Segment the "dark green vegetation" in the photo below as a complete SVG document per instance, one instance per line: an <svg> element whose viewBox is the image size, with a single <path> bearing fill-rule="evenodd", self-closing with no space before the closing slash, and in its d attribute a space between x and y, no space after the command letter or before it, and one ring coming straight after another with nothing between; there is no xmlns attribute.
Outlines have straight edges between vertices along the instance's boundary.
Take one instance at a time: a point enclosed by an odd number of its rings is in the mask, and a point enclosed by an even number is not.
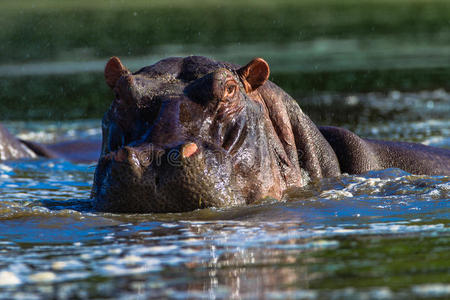
<svg viewBox="0 0 450 300"><path fill-rule="evenodd" d="M325 91L352 92L448 88L450 68L450 1L402 0L353 0L335 1L331 0L237 1L142 1L33 1L3 1L0 5L0 99L0 119L99 118L111 99L98 69L90 74L10 76L10 72L1 69L1 65L13 65L41 62L67 61L84 62L107 58L114 55L122 57L138 57L149 55L197 54L201 51L216 58L242 63L255 56L264 56L273 68L272 79L289 92L299 97ZM335 43L321 45L320 41L350 41L337 48ZM163 45L180 45L179 50L167 50ZM256 45L252 50L242 53L243 45ZM301 43L293 49L288 46L294 43ZM221 50L229 45L233 46L228 51ZM241 51L241 57L235 57Z"/></svg>
<svg viewBox="0 0 450 300"><path fill-rule="evenodd" d="M266 0L262 1L124 1L78 1L74 2L60 1L25 1L3 1L0 14L1 36L1 62L9 62L65 58L71 59L79 53L79 58L87 56L96 57L107 57L112 55L133 56L149 54L154 46L164 44L200 44L218 47L230 43L248 43L267 42L284 43L321 38L365 38L386 35L410 39L423 38L431 40L444 38L450 41L450 2L444 0L440 1L412 0L387 0L375 1L371 0L273 1Z"/></svg>
<svg viewBox="0 0 450 300"><path fill-rule="evenodd" d="M0 113L1 119L17 120L32 119L36 120L43 119L66 119L89 118L100 118L106 110L111 101L113 96L104 81L103 74L97 73L79 73L71 75L29 76L5 78L0 78L0 84L1 104Z"/></svg>

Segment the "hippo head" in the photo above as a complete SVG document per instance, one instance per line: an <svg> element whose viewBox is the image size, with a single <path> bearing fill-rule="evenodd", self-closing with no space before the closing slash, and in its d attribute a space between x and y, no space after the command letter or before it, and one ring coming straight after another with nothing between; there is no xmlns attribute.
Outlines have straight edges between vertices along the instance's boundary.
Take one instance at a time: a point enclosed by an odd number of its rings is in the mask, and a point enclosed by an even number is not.
<svg viewBox="0 0 450 300"><path fill-rule="evenodd" d="M286 111L271 95L268 64L259 57L242 67L201 57L192 56L184 58L169 58L133 73L127 70L116 56L111 58L104 69L106 82L114 92L115 98L103 119L102 127L103 131L102 152L96 169L92 194L95 208L102 211L141 213L150 212L178 212L210 207L225 207L248 204L265 197L280 199L284 190L292 186L303 186L305 179L298 164L294 138Z"/></svg>

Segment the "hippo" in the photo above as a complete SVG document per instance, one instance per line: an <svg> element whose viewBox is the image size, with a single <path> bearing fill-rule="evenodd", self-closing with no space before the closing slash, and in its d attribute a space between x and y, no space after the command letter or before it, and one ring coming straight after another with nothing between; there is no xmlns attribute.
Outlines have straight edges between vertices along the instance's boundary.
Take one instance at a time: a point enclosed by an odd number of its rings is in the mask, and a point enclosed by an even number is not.
<svg viewBox="0 0 450 300"><path fill-rule="evenodd" d="M119 58L113 57L107 62L104 73L105 79L115 96L102 121L102 149L95 173L91 195L95 210L120 213L155 213L182 212L211 207L218 208L247 205L266 198L280 200L286 190L304 186L313 181L328 177L337 177L343 173L356 174L388 168L399 168L414 174L450 175L450 150L413 143L384 141L362 138L347 129L329 126L319 127L314 124L292 97L275 84L268 80L270 72L267 62L257 57L242 67L232 63L217 61L201 56L183 57L170 57L132 73L122 63Z"/></svg>
<svg viewBox="0 0 450 300"><path fill-rule="evenodd" d="M15 137L0 123L0 161L5 160L30 159L40 158L39 157L56 159L59 158L78 163L90 163L98 160L100 149L100 141L93 139L69 141L62 142L50 145L46 145L30 141L21 140Z"/></svg>

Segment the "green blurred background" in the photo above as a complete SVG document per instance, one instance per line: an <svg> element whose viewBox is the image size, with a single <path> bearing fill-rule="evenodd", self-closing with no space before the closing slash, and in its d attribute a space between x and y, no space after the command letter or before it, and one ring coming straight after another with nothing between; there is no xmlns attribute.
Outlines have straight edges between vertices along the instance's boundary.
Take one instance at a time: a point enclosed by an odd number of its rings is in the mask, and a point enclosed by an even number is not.
<svg viewBox="0 0 450 300"><path fill-rule="evenodd" d="M100 118L113 98L103 79L103 67L110 56L118 56L133 71L167 56L198 54L242 64L257 56L265 58L272 68L271 79L298 99L328 93L386 92L391 90L414 91L450 88L450 1L408 0L327 0L237 1L233 0L155 1L131 0L125 1L74 1L30 0L12 1L0 0L0 120L54 120L88 118Z"/></svg>

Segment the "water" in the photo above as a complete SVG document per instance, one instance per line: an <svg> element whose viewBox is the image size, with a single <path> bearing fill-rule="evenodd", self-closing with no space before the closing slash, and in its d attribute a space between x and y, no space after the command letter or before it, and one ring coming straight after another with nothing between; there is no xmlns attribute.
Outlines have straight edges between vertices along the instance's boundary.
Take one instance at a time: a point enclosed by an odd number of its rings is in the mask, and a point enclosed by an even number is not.
<svg viewBox="0 0 450 300"><path fill-rule="evenodd" d="M450 177L412 175L397 169L392 169L355 176L344 175L339 178L322 180L305 188L288 191L282 203L266 202L242 208L200 210L188 213L131 215L106 214L92 211L89 196L95 165L75 164L59 160L41 160L0 162L0 298L35 299L61 298L174 299L408 299L450 298ZM429 92L350 95L322 95L301 101L316 121L344 125L367 137L418 141L450 148L447 92L438 90ZM5 124L18 136L44 142L99 136L99 119L75 122L10 122ZM344 121L338 114L328 113L325 118L320 111L332 111L338 107L347 114Z"/></svg>
<svg viewBox="0 0 450 300"><path fill-rule="evenodd" d="M450 299L450 177L412 175L396 169L323 180L303 189L289 190L281 203L264 202L247 207L218 210L208 209L180 214L119 215L92 211L89 196L95 165L75 164L59 160L0 162L0 299L165 299ZM108 57L117 55L133 72L166 56L198 54L242 64L257 56L265 58L270 64L274 81L294 96L299 96L301 107L318 124L344 126L366 137L420 142L450 149L450 96L448 84L450 61L448 1L294 1L198 1L122 1L2 1L0 12L2 24L0 66L0 118L23 121L5 123L20 138L49 143L80 138L100 137L100 119L75 122L31 121L23 120L99 118L113 95L103 83L102 72ZM394 89L416 92L400 92L353 94L348 92L386 91ZM318 93L322 90L343 92L348 94Z"/></svg>

